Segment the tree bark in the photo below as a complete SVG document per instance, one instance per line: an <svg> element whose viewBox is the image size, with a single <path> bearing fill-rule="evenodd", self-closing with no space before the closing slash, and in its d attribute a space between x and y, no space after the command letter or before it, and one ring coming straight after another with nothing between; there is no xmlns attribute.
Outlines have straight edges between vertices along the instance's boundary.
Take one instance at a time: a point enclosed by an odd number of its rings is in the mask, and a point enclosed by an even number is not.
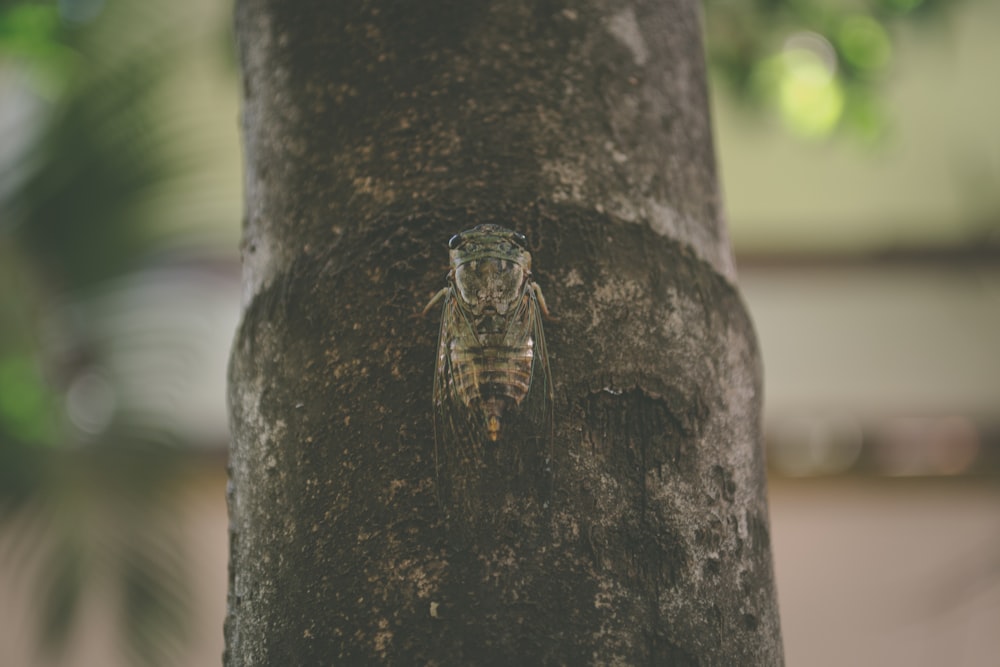
<svg viewBox="0 0 1000 667"><path fill-rule="evenodd" d="M435 2L240 0L236 23L244 76L246 199L243 248L245 304L231 360L231 556L225 664L648 665L779 665L782 657L768 530L764 468L760 445L761 371L752 326L739 296L719 204L696 2L691 0L559 2L439 0ZM555 391L555 431L547 493L524 487L515 468L498 468L499 490L481 500L489 510L470 519L437 495L431 399L438 322L414 317L444 281L449 236L482 223L495 223L527 234L535 275L555 319L545 324Z"/></svg>

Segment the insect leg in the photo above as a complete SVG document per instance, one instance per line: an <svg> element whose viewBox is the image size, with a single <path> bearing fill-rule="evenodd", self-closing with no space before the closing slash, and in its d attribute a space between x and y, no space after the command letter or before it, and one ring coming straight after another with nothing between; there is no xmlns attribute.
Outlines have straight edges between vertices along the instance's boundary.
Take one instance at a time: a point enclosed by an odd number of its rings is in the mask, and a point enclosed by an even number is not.
<svg viewBox="0 0 1000 667"><path fill-rule="evenodd" d="M446 295L451 287L444 287L435 294L422 311L421 316L426 316L430 309Z"/></svg>
<svg viewBox="0 0 1000 667"><path fill-rule="evenodd" d="M545 300L540 287L536 282L532 282L531 287L535 294L541 311L544 316L549 319L552 319L552 317Z"/></svg>

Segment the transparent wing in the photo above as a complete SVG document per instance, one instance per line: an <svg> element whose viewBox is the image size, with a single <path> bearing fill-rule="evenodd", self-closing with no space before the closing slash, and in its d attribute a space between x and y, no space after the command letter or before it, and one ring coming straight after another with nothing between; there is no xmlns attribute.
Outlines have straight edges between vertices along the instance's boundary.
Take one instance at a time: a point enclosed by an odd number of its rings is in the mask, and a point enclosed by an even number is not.
<svg viewBox="0 0 1000 667"><path fill-rule="evenodd" d="M496 510L510 491L522 498L532 497L543 503L551 488L551 465L550 454L553 424L552 413L553 395L551 375L542 327L541 312L533 289L528 288L520 308L512 314L505 337L508 347L517 348L530 340L533 351L528 392L522 401L503 415L503 427L499 441L490 441L484 415L469 407L463 400L451 354L453 343L467 349L480 343L475 331L463 313L453 289L445 295L440 328L433 392L436 466L439 498L449 507L452 517L463 516L471 527Z"/></svg>
<svg viewBox="0 0 1000 667"><path fill-rule="evenodd" d="M451 360L450 349L453 341L460 336L475 336L468 323L459 311L453 289L449 289L444 299L439 335L433 392L436 457L439 467L443 462L443 457L469 459L473 448L483 444L484 435L476 427L474 416L459 396Z"/></svg>
<svg viewBox="0 0 1000 667"><path fill-rule="evenodd" d="M522 311L517 314L508 333L508 340L521 343L529 338L533 341L533 355L528 393L520 405L508 418L507 430L510 439L517 441L522 450L522 454L532 458L541 456L547 459L553 433L553 388L548 356L543 331L541 309L534 290L529 286Z"/></svg>
<svg viewBox="0 0 1000 667"><path fill-rule="evenodd" d="M550 445L553 434L553 414L554 392L547 349L542 324L542 313L534 290L529 293L531 309L531 327L534 338L536 352L533 364L531 387L527 401L527 408L531 415L531 419L538 427L547 449Z"/></svg>

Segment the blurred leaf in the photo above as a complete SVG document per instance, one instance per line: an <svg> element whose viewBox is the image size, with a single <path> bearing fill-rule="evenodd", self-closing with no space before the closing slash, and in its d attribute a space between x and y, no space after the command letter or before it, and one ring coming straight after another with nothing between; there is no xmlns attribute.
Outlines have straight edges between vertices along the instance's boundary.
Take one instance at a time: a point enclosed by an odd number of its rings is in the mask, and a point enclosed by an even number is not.
<svg viewBox="0 0 1000 667"><path fill-rule="evenodd" d="M55 401L43 380L34 359L20 355L0 358L0 422L4 431L22 442L52 444L57 437Z"/></svg>
<svg viewBox="0 0 1000 667"><path fill-rule="evenodd" d="M171 113L172 78L190 51L199 13L181 4L123 0L62 0L58 1L0 3L0 65L17 75L0 79L0 104L11 104L3 132L25 138L0 151L0 520L23 539L0 554L0 565L26 573L48 653L55 658L63 650L94 581L120 592L120 629L129 664L154 666L176 661L188 618L188 577L172 495L190 452L182 442L176 414L164 408L184 386L177 378L198 360L199 344L181 311L175 318L180 325L164 327L164 303L149 304L151 280L138 286L132 272L146 265L157 246L156 218L164 203L164 184L189 183L206 158L204 146L186 136L199 119L197 105L190 117ZM231 42L227 52L212 51L233 64ZM172 281L156 280L161 289L176 289Z"/></svg>
<svg viewBox="0 0 1000 667"><path fill-rule="evenodd" d="M101 445L73 451L4 446L0 450L0 521L20 538L0 553L0 564L11 571L30 573L29 584L37 601L43 651L51 658L63 655L90 582L119 588L122 635L130 664L154 667L172 662L188 629L190 589L177 509L172 499L177 480L185 476L182 450L164 444L169 441L154 432L148 434L145 446L136 446L138 432L132 431L120 442L121 429L117 427Z"/></svg>
<svg viewBox="0 0 1000 667"><path fill-rule="evenodd" d="M0 432L0 471L0 521L6 520L9 516L16 515L21 509L38 495L40 489L44 488L47 473L45 451L11 439Z"/></svg>
<svg viewBox="0 0 1000 667"><path fill-rule="evenodd" d="M20 239L62 284L80 287L130 269L148 248L149 237L140 223L144 202L151 188L171 174L171 168L162 162L159 144L166 140L155 132L150 109L141 103L151 94L161 63L142 60L121 68L114 77L101 80L69 97L56 114L45 139L31 160L35 167L14 204Z"/></svg>
<svg viewBox="0 0 1000 667"><path fill-rule="evenodd" d="M42 608L41 610L43 646L50 655L60 653L64 648L82 596L85 577L85 569L84 552L74 535L63 533L61 541L47 551L38 577Z"/></svg>
<svg viewBox="0 0 1000 667"><path fill-rule="evenodd" d="M157 204L158 186L190 169L192 165L174 147L183 144L184 127L162 112L162 90L187 45L183 11L165 11L137 0L113 0L88 24L56 32L51 24L59 19L51 5L28 4L10 9L12 35L8 43L30 45L21 48L29 65L40 65L46 58L38 49L78 53L70 80L56 101L39 109L35 122L41 124L41 138L25 156L6 168L21 186L0 204L0 222L9 229L13 224L17 237L59 288L81 288L137 267L152 249L155 239L148 222ZM64 13L78 10L80 3L65 3Z"/></svg>
<svg viewBox="0 0 1000 667"><path fill-rule="evenodd" d="M178 531L165 531L161 533L143 535L143 539L132 541L131 546L123 555L122 568L123 602L121 610L123 626L127 628L130 651L135 662L153 665L165 664L177 650L176 638L183 636L187 628L186 620L189 616L188 601L188 576L184 566Z"/></svg>
<svg viewBox="0 0 1000 667"><path fill-rule="evenodd" d="M872 73L884 69L891 59L892 49L889 37L884 27L869 15L851 15L844 18L837 29L835 41L845 63L861 72Z"/></svg>
<svg viewBox="0 0 1000 667"><path fill-rule="evenodd" d="M875 142L884 135L886 116L876 101L893 60L892 27L899 22L941 17L955 4L937 0L861 0L844 4L827 0L706 0L706 47L713 74L749 109L768 110L777 115L792 133L809 138L823 138L840 129L865 142ZM829 46L829 53L819 54L825 63L826 75L809 63L801 62L803 53L794 44L800 37L811 35ZM783 62L785 57L798 51L799 63Z"/></svg>
<svg viewBox="0 0 1000 667"><path fill-rule="evenodd" d="M62 88L75 62L76 54L61 41L61 26L57 9L54 5L42 3L16 3L6 7L0 7L0 57L16 58L27 66L36 91L48 98L55 97Z"/></svg>

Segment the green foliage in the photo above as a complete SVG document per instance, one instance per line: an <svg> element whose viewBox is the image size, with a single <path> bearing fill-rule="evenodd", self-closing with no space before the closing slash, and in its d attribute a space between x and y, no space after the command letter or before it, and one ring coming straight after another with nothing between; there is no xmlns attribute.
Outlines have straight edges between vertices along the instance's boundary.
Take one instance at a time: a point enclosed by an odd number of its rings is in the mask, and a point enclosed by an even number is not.
<svg viewBox="0 0 1000 667"><path fill-rule="evenodd" d="M4 14L11 32L27 24L27 33L0 40L0 49L27 63L28 81L35 92L54 93L53 81L61 81L56 94L47 103L35 102L43 120L39 137L9 169L21 186L0 202L0 218L6 231L11 232L56 285L78 288L120 274L133 267L152 249L152 239L143 219L149 212L151 194L157 184L177 175L183 166L171 161L167 148L176 138L158 106L157 93L170 71L172 58L182 45L169 35L170 21L152 31L151 39L133 42L128 49L103 43L102 35L128 30L128 21L138 19L131 3L118 0L86 26L73 27L59 22L54 8L47 4L15 5Z"/></svg>
<svg viewBox="0 0 1000 667"><path fill-rule="evenodd" d="M777 114L791 133L811 139L828 137L839 129L867 141L877 140L885 130L889 115L881 105L881 89L893 64L893 28L904 21L922 20L943 13L950 4L941 0L859 0L839 3L828 0L706 0L707 53L713 74L750 109L767 109Z"/></svg>
<svg viewBox="0 0 1000 667"><path fill-rule="evenodd" d="M36 443L52 443L55 435L54 419L57 413L55 407L55 397L43 379L36 365L38 360L26 355L17 355L0 359L0 421L5 431L18 440Z"/></svg>
<svg viewBox="0 0 1000 667"><path fill-rule="evenodd" d="M52 446L57 444L61 436L59 425L59 397L46 374L42 357L35 304L40 295L34 284L27 276L26 266L19 254L12 249L4 247L0 240L0 447L8 440L32 446ZM0 464L0 486L5 477Z"/></svg>
<svg viewBox="0 0 1000 667"><path fill-rule="evenodd" d="M50 98L56 97L60 92L75 62L75 52L62 41L62 26L55 6L45 3L13 3L6 7L0 7L0 57L15 58L27 68L38 92Z"/></svg>

